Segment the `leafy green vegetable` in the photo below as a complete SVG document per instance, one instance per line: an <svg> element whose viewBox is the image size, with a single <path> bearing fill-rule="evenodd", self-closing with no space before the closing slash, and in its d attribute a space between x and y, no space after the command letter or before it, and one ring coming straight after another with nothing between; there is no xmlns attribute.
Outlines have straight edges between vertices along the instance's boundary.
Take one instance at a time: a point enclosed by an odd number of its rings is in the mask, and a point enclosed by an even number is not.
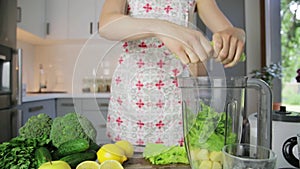
<svg viewBox="0 0 300 169"><path fill-rule="evenodd" d="M166 146L162 144L160 144L148 143L145 148L143 155L144 158L149 160L152 164L157 164L155 165L162 164L167 164L178 163L189 164L189 162L187 156L186 151L184 147L176 146Z"/></svg>
<svg viewBox="0 0 300 169"><path fill-rule="evenodd" d="M53 145L58 148L61 144L70 140L81 138L85 139L90 142L93 141L95 142L96 138L96 130L90 121L85 117L79 114L75 113L69 113L61 117L56 117L53 121L53 122L50 134L50 138L52 142Z"/></svg>
<svg viewBox="0 0 300 169"><path fill-rule="evenodd" d="M19 131L20 136L30 139L36 139L42 144L48 144L50 141L50 132L53 120L46 114L42 113L35 116L30 117L26 123L25 124L25 125L20 128Z"/></svg>
<svg viewBox="0 0 300 169"><path fill-rule="evenodd" d="M227 144L234 143L236 140L236 134L229 131L231 131L231 126L232 120L228 117L226 117L226 113L224 112L219 113L214 111L215 110L208 106L203 103L199 103L201 104L201 110L189 125L191 126L188 131L187 138L188 136L188 144L192 147L202 148L207 149L210 151L221 151L221 150L225 144L225 138L227 139L227 141L226 139ZM228 130L228 135L226 133ZM225 136L227 135L227 138Z"/></svg>
<svg viewBox="0 0 300 169"><path fill-rule="evenodd" d="M7 142L4 142L0 144L0 168L3 169L35 169L37 164L35 158L32 157L34 157L34 153L37 148L41 146L40 142L36 139L30 139L19 136L14 138Z"/></svg>

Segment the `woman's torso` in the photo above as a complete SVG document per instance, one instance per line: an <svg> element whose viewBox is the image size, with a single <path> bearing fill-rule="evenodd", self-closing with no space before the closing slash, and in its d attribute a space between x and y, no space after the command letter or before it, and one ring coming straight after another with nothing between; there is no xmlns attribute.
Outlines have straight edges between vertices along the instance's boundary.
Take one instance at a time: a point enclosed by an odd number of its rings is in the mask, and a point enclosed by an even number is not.
<svg viewBox="0 0 300 169"><path fill-rule="evenodd" d="M182 145L183 143L181 111L181 95L177 85L176 77L184 72L184 67L178 59L156 38L149 38L145 39L124 42L123 47L123 52L118 61L119 63L112 78L111 95L107 125L107 135L115 141L125 139L136 145L144 145L149 142L161 143L169 145L177 144ZM171 22L185 26L189 26L191 20L194 12L195 4L194 0L127 0L128 4L128 15L137 18L154 18L167 20Z"/></svg>

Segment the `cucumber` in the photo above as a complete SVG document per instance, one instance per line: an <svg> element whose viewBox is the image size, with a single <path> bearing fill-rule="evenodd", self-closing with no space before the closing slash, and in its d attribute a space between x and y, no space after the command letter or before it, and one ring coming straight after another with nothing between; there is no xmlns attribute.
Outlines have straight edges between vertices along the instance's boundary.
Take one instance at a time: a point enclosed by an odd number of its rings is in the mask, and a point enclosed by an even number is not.
<svg viewBox="0 0 300 169"><path fill-rule="evenodd" d="M35 150L35 158L37 162L37 168L41 166L44 162L45 163L49 161L52 161L52 159L51 155L49 151L46 147L39 147L39 148Z"/></svg>
<svg viewBox="0 0 300 169"><path fill-rule="evenodd" d="M89 146L89 150L99 151L97 150L99 150L101 146L92 141L91 141Z"/></svg>
<svg viewBox="0 0 300 169"><path fill-rule="evenodd" d="M94 151L90 151L88 152L84 152L72 154L64 157L59 160L64 161L68 163L72 168L76 168L76 166L80 163L84 161L91 160L93 161L96 160L97 156L96 157L96 152Z"/></svg>
<svg viewBox="0 0 300 169"><path fill-rule="evenodd" d="M86 151L89 147L89 141L88 141L84 139L75 139L66 142L60 145L57 150L53 153L53 156L56 158L60 158L68 155L77 153Z"/></svg>

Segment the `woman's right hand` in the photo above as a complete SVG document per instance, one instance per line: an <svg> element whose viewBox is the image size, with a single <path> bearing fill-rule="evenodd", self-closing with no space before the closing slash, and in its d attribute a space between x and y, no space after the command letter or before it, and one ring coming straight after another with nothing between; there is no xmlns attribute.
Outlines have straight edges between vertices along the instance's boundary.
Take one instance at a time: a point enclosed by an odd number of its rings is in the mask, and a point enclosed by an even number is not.
<svg viewBox="0 0 300 169"><path fill-rule="evenodd" d="M209 58L214 57L214 51L210 41L204 36L202 32L181 26L177 25L174 25L170 24L172 25L168 28L168 31L164 31L165 33L157 34L157 37L163 42L166 47L180 59L183 64L187 64L194 63L203 62Z"/></svg>

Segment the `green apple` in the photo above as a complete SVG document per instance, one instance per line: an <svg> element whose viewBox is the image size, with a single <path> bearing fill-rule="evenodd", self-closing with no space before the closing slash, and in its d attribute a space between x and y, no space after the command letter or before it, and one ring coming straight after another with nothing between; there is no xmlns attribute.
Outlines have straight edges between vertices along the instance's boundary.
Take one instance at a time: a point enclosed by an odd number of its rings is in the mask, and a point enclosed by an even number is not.
<svg viewBox="0 0 300 169"><path fill-rule="evenodd" d="M61 161L57 160L59 161L53 161L44 163L37 169L71 169L70 165L66 162L65 161Z"/></svg>

